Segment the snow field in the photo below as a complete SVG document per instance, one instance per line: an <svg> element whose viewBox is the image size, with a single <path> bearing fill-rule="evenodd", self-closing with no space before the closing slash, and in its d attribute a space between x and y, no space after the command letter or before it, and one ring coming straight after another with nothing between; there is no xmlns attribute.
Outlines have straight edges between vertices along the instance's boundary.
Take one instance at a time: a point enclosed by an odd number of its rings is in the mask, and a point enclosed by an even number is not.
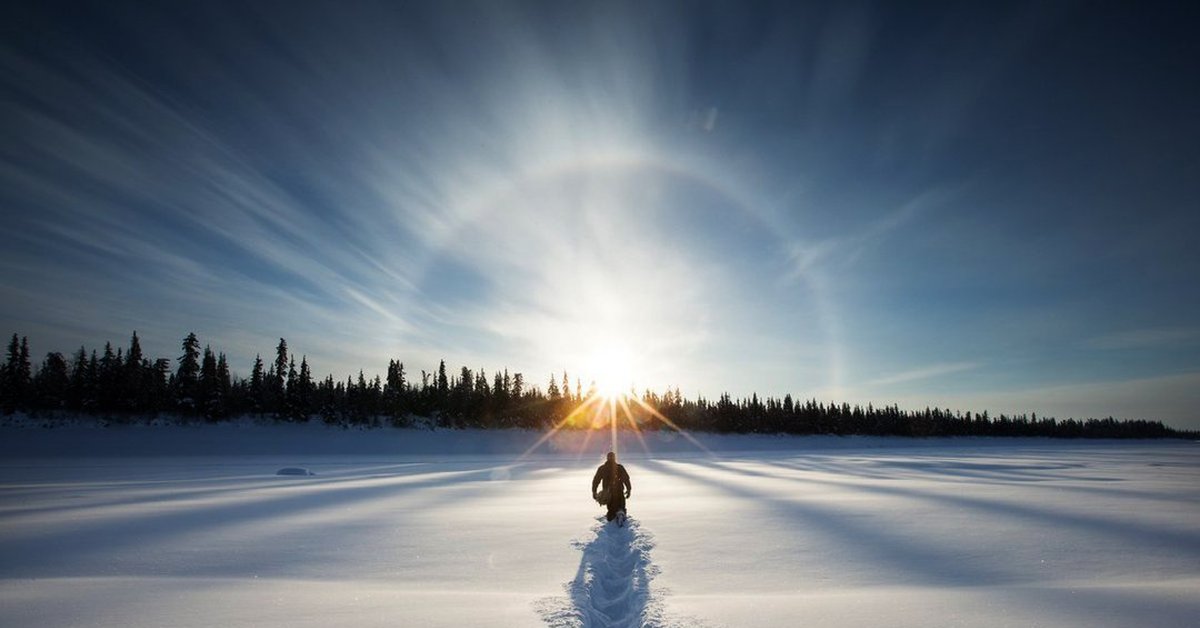
<svg viewBox="0 0 1200 628"><path fill-rule="evenodd" d="M229 452L218 438L192 456L149 456L128 450L190 440L170 427L119 438L105 431L26 431L8 439L0 465L0 626L590 626L1192 626L1200 611L1200 446L1193 443L1094 443L972 440L934 441L702 438L712 455L670 445L651 455L627 445L622 456L634 484L628 528L602 524L588 484L605 448L575 453L569 441L522 459L519 455L537 436L462 432L423 434L386 456L378 433L297 436L295 431L249 430L263 440L251 451ZM295 466L311 469L315 476L276 476L277 469ZM272 446L300 450L285 456Z"/></svg>

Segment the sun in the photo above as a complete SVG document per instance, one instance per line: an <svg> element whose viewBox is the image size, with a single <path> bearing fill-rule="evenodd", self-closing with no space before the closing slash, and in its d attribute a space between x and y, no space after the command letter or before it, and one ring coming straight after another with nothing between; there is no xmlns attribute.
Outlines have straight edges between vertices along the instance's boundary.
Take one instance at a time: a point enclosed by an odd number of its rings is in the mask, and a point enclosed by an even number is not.
<svg viewBox="0 0 1200 628"><path fill-rule="evenodd" d="M589 384L589 392L580 399L575 400L574 406L517 459L523 460L565 428L584 429L586 433L579 452L585 451L594 434L608 432L611 439L610 451L617 452L619 444L618 431L630 429L648 455L652 452L642 434L642 423L654 424L674 431L703 452L711 453L703 444L634 392L637 374L644 374L644 356L629 350L629 345L594 332L589 346L582 347L583 352L576 354L579 366L584 369L580 374Z"/></svg>
<svg viewBox="0 0 1200 628"><path fill-rule="evenodd" d="M606 399L616 399L627 394L633 382L631 367L631 353L623 346L615 345L600 348L593 352L588 360L587 374L595 384L596 394Z"/></svg>

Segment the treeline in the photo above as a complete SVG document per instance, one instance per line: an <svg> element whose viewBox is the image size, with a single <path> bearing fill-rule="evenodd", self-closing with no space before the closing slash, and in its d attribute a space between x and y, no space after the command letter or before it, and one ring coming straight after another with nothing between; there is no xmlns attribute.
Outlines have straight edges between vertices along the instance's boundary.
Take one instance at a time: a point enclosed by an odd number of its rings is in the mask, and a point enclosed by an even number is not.
<svg viewBox="0 0 1200 628"><path fill-rule="evenodd" d="M48 353L35 373L31 363L28 339L12 335L0 376L0 409L5 415L20 411L38 415L73 413L114 419L165 414L216 421L236 416L255 415L298 421L317 416L330 423L407 425L413 417L431 417L445 427L539 427L564 415L583 397L578 381L575 394L560 391L556 381L544 392L528 385L521 373L497 372L490 378L483 372L464 368L450 376L443 360L435 372L421 371L419 383L411 381L403 363L395 359L389 363L386 380L376 376L368 380L360 369L357 377L314 379L306 357L290 353L286 340L281 338L269 363L257 355L248 378L233 377L225 354L202 344L193 332L183 339L179 358L145 358L135 331L127 349L106 343L102 352L81 347L69 357L57 352Z"/></svg>
<svg viewBox="0 0 1200 628"><path fill-rule="evenodd" d="M420 371L419 380L412 379L400 360L390 360L386 376L367 379L362 372L345 380L314 379L306 355L297 360L282 337L269 363L257 355L248 378L232 376L225 354L202 346L194 333L184 337L177 359L144 357L136 331L127 347L115 348L107 342L102 353L82 347L69 357L56 352L48 353L35 373L26 339L13 334L0 375L0 408L6 415L19 411L37 415L80 414L115 420L164 414L190 420L219 421L233 416L258 415L286 421L305 421L316 416L330 424L406 426L417 417L443 427L546 429L560 423L573 430L604 424L613 415L625 428L636 424L639 429L681 429L713 432L909 436L1034 436L1080 438L1197 438L1200 434L1175 430L1158 421L1102 419L1062 420L1034 415L1009 416L934 408L921 411L902 410L895 405L879 407L795 400L791 397L734 399L724 393L714 402L701 397L686 400L677 388L660 394L648 391L613 404L595 402L593 388L585 389L577 378L573 387L567 373L550 376L544 389L507 370L492 373L462 367L451 375L442 360L435 372Z"/></svg>

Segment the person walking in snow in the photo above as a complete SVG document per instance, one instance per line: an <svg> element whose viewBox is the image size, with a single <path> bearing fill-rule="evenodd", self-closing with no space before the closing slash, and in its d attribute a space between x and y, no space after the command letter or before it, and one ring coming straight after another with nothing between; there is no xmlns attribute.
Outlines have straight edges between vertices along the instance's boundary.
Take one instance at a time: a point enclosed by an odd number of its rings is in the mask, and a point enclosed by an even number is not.
<svg viewBox="0 0 1200 628"><path fill-rule="evenodd" d="M605 463L599 466L593 478L591 487L593 498L601 504L607 507L606 520L611 521L619 516L619 523L623 524L625 516L626 500L631 495L631 484L629 476L624 466L617 463L615 452L608 452ZM597 492L597 486L602 486L601 492Z"/></svg>

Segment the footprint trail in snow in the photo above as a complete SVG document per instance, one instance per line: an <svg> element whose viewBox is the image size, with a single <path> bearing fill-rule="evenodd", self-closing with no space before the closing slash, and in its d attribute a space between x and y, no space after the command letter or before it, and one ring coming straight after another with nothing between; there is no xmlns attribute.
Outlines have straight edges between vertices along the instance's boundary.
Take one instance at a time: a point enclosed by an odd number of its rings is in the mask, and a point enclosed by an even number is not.
<svg viewBox="0 0 1200 628"><path fill-rule="evenodd" d="M649 585L660 569L651 561L650 551L654 546L653 536L642 529L636 519L629 518L624 528L605 521L601 515L592 530L593 535L590 541L575 540L572 545L583 552L576 576L564 585L569 598L555 597L542 600L538 605L539 612L548 625L554 628L586 628L665 627L674 625L663 618L661 604Z"/></svg>

